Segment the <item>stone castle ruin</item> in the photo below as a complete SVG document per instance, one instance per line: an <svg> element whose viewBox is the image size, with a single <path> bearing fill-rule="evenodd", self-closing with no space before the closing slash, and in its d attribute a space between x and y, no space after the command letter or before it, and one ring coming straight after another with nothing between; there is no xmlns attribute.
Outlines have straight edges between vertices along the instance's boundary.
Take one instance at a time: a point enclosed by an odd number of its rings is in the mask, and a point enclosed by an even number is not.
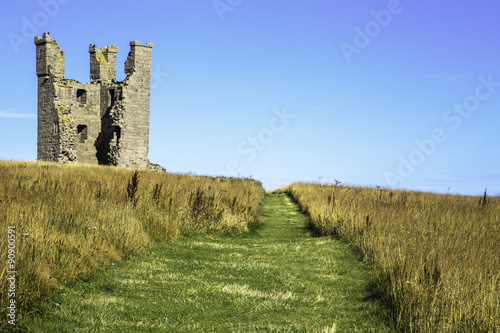
<svg viewBox="0 0 500 333"><path fill-rule="evenodd" d="M65 78L65 57L58 44L47 32L41 37L35 37L37 63L36 68L38 79L38 145L37 152L38 160L68 163L75 162L137 168L145 168L151 166L148 159L150 102L151 62L152 42L142 46L139 41L131 41L129 54L124 66L126 77L122 82L116 81L116 63L117 45L112 45L98 49L92 43L89 47L90 59L90 83L84 84L77 81Z"/></svg>

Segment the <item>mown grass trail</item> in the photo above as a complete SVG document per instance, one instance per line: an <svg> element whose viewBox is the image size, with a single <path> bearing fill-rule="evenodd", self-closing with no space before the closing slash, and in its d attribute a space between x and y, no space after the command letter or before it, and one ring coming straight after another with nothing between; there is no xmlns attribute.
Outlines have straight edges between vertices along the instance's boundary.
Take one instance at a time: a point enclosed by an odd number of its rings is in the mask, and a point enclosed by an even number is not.
<svg viewBox="0 0 500 333"><path fill-rule="evenodd" d="M385 309L370 297L367 287L368 270L349 249L348 244L330 237L315 237L307 230L308 218L289 197L283 194L267 194L261 206L262 226L244 236L195 236L156 246L145 253L95 274L85 281L78 282L60 291L51 301L39 306L44 315L31 316L24 321L25 328L31 332L252 332L394 332L394 326Z"/></svg>

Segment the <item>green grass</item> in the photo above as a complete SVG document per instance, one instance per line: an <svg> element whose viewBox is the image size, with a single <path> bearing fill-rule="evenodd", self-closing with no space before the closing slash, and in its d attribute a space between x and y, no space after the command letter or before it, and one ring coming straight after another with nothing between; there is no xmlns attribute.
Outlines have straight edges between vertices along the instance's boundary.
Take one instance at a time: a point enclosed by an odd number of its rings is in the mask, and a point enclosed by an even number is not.
<svg viewBox="0 0 500 333"><path fill-rule="evenodd" d="M379 296L391 305L397 318L398 330L406 332L440 333L445 332L468 333L473 332L496 333L500 331L500 196L488 196L486 192L481 196L468 196L349 186L306 183L295 183L278 190L292 196L311 217L312 227L321 235L334 235L347 240L364 255L364 260L371 263L370 283Z"/></svg>
<svg viewBox="0 0 500 333"><path fill-rule="evenodd" d="M288 196L282 194L266 195L260 209L262 225L245 235L196 235L156 245L145 252L90 276L85 280L76 282L58 291L50 301L37 305L38 313L26 317L21 324L29 332L251 332L255 331L276 332L393 332L395 326L387 310L371 297L367 285L369 270L345 242L329 237L315 237L308 229L309 219Z"/></svg>
<svg viewBox="0 0 500 333"><path fill-rule="evenodd" d="M0 318L6 318L11 300L15 302L16 321L22 321L22 316L31 311L35 302L48 299L54 290L76 279L140 253L156 243L174 240L180 235L185 236L192 232L205 233L245 233L254 222L259 220L258 210L265 192L260 182L251 179L186 175L92 165L40 162L0 161L0 250L0 305ZM0 332L9 331L12 327L8 320L0 320ZM11 274L7 271L16 271L15 296L11 289ZM7 235L8 230L17 232Z"/></svg>

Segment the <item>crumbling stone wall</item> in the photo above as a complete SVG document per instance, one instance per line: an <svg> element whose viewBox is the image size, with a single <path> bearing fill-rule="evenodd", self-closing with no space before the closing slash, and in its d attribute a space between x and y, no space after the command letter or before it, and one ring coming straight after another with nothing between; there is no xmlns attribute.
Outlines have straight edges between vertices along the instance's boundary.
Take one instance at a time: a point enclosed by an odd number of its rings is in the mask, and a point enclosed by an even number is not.
<svg viewBox="0 0 500 333"><path fill-rule="evenodd" d="M90 61L90 83L86 84L64 78L64 52L60 50L59 45L47 32L34 38L37 51L38 101L38 149L37 154L39 160L67 163L79 162L83 163L113 165L125 167L143 168L148 167L149 131L151 60L152 42L142 46L139 41L130 41L131 50L125 64L126 79L121 82L116 82L116 63L117 45L111 45L99 49L93 44L89 45Z"/></svg>

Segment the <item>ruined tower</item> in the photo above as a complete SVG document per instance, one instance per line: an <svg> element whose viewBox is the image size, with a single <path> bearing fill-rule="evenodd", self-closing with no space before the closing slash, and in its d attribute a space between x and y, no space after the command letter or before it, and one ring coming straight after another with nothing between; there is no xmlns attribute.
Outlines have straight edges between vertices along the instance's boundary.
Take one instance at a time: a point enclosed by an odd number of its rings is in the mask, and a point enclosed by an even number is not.
<svg viewBox="0 0 500 333"><path fill-rule="evenodd" d="M89 45L90 61L90 83L84 84L64 77L65 69L64 53L57 42L50 37L48 33L44 33L42 37L35 37L37 63L36 68L38 79L38 160L67 163L76 162L139 168L148 167L149 127L152 42L142 46L139 41L130 41L131 48L124 67L126 78L120 82L116 82L116 63L117 45L112 45L99 49L93 44Z"/></svg>

